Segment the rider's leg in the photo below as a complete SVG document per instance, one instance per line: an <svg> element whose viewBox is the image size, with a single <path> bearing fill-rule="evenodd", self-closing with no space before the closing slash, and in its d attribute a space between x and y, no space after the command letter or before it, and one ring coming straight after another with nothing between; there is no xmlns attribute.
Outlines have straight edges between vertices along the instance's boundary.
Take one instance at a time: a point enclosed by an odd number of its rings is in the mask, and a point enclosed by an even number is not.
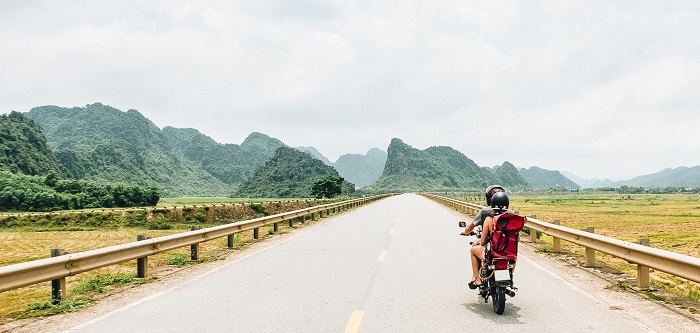
<svg viewBox="0 0 700 333"><path fill-rule="evenodd" d="M474 246L470 249L472 265L473 276L473 280L477 285L482 283L479 272L480 268L479 259L483 260L484 256L484 247L479 245L480 246Z"/></svg>

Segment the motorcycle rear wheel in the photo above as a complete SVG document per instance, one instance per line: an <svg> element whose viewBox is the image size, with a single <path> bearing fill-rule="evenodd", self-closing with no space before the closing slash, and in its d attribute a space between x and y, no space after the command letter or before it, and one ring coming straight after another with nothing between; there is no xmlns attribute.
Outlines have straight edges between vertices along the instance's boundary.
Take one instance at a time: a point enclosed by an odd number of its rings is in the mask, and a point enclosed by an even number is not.
<svg viewBox="0 0 700 333"><path fill-rule="evenodd" d="M505 286L496 285L492 290L492 300L494 312L500 315L503 314L505 307L505 301L506 297L505 290Z"/></svg>

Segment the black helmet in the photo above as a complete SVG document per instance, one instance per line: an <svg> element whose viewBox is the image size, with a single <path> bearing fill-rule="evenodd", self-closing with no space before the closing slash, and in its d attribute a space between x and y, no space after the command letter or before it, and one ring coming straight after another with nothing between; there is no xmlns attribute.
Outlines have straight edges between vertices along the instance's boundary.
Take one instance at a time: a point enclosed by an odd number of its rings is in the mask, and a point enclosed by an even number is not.
<svg viewBox="0 0 700 333"><path fill-rule="evenodd" d="M485 192L486 201L488 206L492 206L491 205L492 196L496 193L501 192L505 192L505 189L500 185L492 185L487 188Z"/></svg>
<svg viewBox="0 0 700 333"><path fill-rule="evenodd" d="M491 198L491 202L490 206L493 208L498 208L496 209L504 210L508 208L509 204L509 199L506 193L504 192L495 192Z"/></svg>

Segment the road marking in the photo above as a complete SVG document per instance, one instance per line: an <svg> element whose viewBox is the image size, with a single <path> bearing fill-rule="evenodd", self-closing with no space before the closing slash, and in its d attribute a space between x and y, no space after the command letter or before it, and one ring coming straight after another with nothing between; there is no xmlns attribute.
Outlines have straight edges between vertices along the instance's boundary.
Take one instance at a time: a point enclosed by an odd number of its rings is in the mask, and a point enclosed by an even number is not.
<svg viewBox="0 0 700 333"><path fill-rule="evenodd" d="M377 261L382 262L385 260L387 254L387 250L382 250L380 253L378 258Z"/></svg>
<svg viewBox="0 0 700 333"><path fill-rule="evenodd" d="M356 311L354 311L345 329L344 333L357 333L359 330L361 322L363 318L365 312L360 310Z"/></svg>

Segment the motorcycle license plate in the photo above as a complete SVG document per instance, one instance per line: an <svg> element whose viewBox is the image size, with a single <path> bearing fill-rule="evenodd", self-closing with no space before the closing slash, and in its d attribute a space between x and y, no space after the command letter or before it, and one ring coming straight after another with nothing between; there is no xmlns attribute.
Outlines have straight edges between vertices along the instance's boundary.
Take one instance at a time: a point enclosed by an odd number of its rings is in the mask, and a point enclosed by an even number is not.
<svg viewBox="0 0 700 333"><path fill-rule="evenodd" d="M495 273L495 280L497 281L501 281L510 280L510 275L509 270L496 270Z"/></svg>

